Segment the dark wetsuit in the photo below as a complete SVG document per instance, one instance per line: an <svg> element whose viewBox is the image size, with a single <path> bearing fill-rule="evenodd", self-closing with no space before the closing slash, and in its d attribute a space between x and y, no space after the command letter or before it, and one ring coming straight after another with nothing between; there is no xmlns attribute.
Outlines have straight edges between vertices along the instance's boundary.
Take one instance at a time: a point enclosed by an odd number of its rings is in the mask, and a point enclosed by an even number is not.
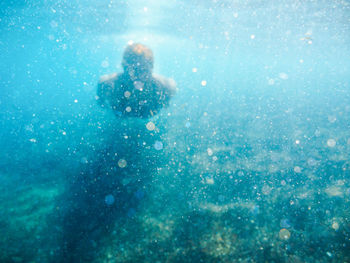
<svg viewBox="0 0 350 263"><path fill-rule="evenodd" d="M97 98L100 104L111 108L117 116L128 117L148 118L158 113L164 107L168 106L170 99L175 92L175 83L173 80L165 78L161 76L151 75L146 81L132 80L130 78L125 72L121 74L114 74L102 77L98 85Z"/></svg>

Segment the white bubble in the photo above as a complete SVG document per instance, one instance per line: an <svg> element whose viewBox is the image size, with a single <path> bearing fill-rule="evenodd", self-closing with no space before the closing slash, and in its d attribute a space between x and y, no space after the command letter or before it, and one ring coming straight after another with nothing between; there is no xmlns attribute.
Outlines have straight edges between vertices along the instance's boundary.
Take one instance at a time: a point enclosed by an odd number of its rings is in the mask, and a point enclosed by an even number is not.
<svg viewBox="0 0 350 263"><path fill-rule="evenodd" d="M104 68L105 68L109 67L109 62L106 60L105 60L101 62L101 66Z"/></svg>
<svg viewBox="0 0 350 263"><path fill-rule="evenodd" d="M127 106L125 110L127 112L131 112L131 107L129 106Z"/></svg>
<svg viewBox="0 0 350 263"><path fill-rule="evenodd" d="M206 86L207 85L207 81L206 80L202 80L201 83L202 86Z"/></svg>
<svg viewBox="0 0 350 263"><path fill-rule="evenodd" d="M58 25L58 23L54 20L53 19L50 23L50 25L52 28L56 28Z"/></svg>
<svg viewBox="0 0 350 263"><path fill-rule="evenodd" d="M146 128L150 131L153 131L155 128L155 124L153 122L149 122L146 124Z"/></svg>
<svg viewBox="0 0 350 263"><path fill-rule="evenodd" d="M273 188L267 185L264 185L262 188L262 193L265 195L269 195L271 193L272 189Z"/></svg>
<svg viewBox="0 0 350 263"><path fill-rule="evenodd" d="M318 161L314 160L316 159L310 158L307 160L308 165L310 166L314 166L318 164Z"/></svg>
<svg viewBox="0 0 350 263"><path fill-rule="evenodd" d="M210 148L208 148L207 151L208 156L212 156L213 154L213 150Z"/></svg>
<svg viewBox="0 0 350 263"><path fill-rule="evenodd" d="M339 228L339 223L337 222L333 222L332 227L333 229L337 231Z"/></svg>
<svg viewBox="0 0 350 263"><path fill-rule="evenodd" d="M327 142L328 147L334 147L336 144L336 140L332 139L328 139Z"/></svg>
<svg viewBox="0 0 350 263"><path fill-rule="evenodd" d="M129 91L125 91L124 94L125 97L128 98L130 97L131 93Z"/></svg>
<svg viewBox="0 0 350 263"><path fill-rule="evenodd" d="M163 149L163 143L160 141L156 141L154 144L154 148L157 150L159 150Z"/></svg>
<svg viewBox="0 0 350 263"><path fill-rule="evenodd" d="M297 173L301 173L301 168L299 166L295 166L294 168L294 172Z"/></svg>
<svg viewBox="0 0 350 263"><path fill-rule="evenodd" d="M333 123L337 120L336 116L328 116L328 121L332 123Z"/></svg>
<svg viewBox="0 0 350 263"><path fill-rule="evenodd" d="M282 240L288 240L291 236L291 235L290 231L284 228L280 230L279 233L279 238Z"/></svg>
<svg viewBox="0 0 350 263"><path fill-rule="evenodd" d="M282 80L287 80L288 79L288 75L285 73L283 72L279 74L279 78L284 79Z"/></svg>
<svg viewBox="0 0 350 263"><path fill-rule="evenodd" d="M76 99L75 98L74 103L78 103L78 100Z"/></svg>
<svg viewBox="0 0 350 263"><path fill-rule="evenodd" d="M269 79L268 82L269 85L274 85L275 84L275 80L273 79Z"/></svg>
<svg viewBox="0 0 350 263"><path fill-rule="evenodd" d="M193 67L195 68L192 68L192 72L195 73L197 72L197 68Z"/></svg>
<svg viewBox="0 0 350 263"><path fill-rule="evenodd" d="M205 183L211 185L213 185L215 183L213 178L209 177L205 178Z"/></svg>
<svg viewBox="0 0 350 263"><path fill-rule="evenodd" d="M251 39L255 39L255 35L253 33L250 37Z"/></svg>
<svg viewBox="0 0 350 263"><path fill-rule="evenodd" d="M322 133L318 130L317 129L314 133L316 137L319 137L321 134Z"/></svg>
<svg viewBox="0 0 350 263"><path fill-rule="evenodd" d="M144 83L140 81L135 81L134 84L135 89L140 90L138 91L143 91L144 85Z"/></svg>
<svg viewBox="0 0 350 263"><path fill-rule="evenodd" d="M122 159L121 158L118 162L118 165L120 168L124 168L128 165L127 164L126 160Z"/></svg>

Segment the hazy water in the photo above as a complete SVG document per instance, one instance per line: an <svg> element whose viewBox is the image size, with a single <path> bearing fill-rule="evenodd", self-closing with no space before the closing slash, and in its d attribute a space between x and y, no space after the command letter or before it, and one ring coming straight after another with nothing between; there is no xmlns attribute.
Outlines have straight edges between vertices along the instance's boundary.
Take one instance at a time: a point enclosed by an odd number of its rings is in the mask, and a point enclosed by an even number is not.
<svg viewBox="0 0 350 263"><path fill-rule="evenodd" d="M5 1L0 4L1 113L1 163L3 187L9 190L1 196L4 208L11 210L12 203L5 203L8 198L29 186L41 183L40 174L59 189L64 188L59 180L71 176L68 171L78 171L87 160L96 160L97 152L109 143L120 122L95 105L96 83L101 75L121 70L121 55L129 40L150 45L155 54L155 72L176 79L178 92L171 105L153 120L163 129L156 141L161 140L164 147L161 162L165 171L152 176L159 188L153 198L158 202L155 207L169 206L176 215L180 208L187 207L184 213L199 210L208 204L212 212L222 209L211 205L230 207L237 214L233 204L246 202L253 206L248 222L265 213L267 218L260 219L267 232L283 227L289 229L295 239L286 254L304 256L300 242L303 235L322 232L314 222L323 221L327 233L314 239L313 252L327 245L318 243L317 239L339 238L319 256L321 261L346 259L349 240L348 202L350 185L348 177L350 138L348 133L349 125L350 7L347 1L193 1L88 1ZM230 252L223 249L219 256L198 241L204 252L223 261ZM312 202L319 203L317 213L305 215L298 209L306 209ZM28 254L9 249L9 258L18 257L24 260ZM202 231L187 231L193 240L203 240ZM247 233L237 235L243 239L261 240ZM146 203L144 213L154 208ZM293 208L287 203L297 203L301 207ZM277 211L282 211L280 217L273 219ZM0 245L7 249L7 238ZM22 213L16 212L15 217L22 218ZM9 212L5 209L2 216L7 217ZM184 247L180 241L173 246ZM268 259L266 254L256 257ZM155 142L149 139L151 147Z"/></svg>

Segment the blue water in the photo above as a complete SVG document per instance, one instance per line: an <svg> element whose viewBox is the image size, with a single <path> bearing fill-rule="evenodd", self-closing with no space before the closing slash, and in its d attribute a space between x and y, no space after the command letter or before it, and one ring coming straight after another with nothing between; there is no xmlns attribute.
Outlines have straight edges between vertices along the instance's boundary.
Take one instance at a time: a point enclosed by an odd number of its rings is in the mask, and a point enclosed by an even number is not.
<svg viewBox="0 0 350 263"><path fill-rule="evenodd" d="M122 0L21 1L0 2L0 122L1 126L0 153L0 229L3 234L0 240L0 261L5 262L346 262L350 260L349 182L350 154L349 118L350 52L350 3L344 0L326 1L195 0L191 1ZM122 71L121 63L122 53L129 41L140 42L149 46L155 54L155 73L173 78L177 84L177 92L170 105L150 120L123 120L97 105L95 100L97 83L101 75ZM157 128L153 133L145 129L148 121L153 122Z"/></svg>

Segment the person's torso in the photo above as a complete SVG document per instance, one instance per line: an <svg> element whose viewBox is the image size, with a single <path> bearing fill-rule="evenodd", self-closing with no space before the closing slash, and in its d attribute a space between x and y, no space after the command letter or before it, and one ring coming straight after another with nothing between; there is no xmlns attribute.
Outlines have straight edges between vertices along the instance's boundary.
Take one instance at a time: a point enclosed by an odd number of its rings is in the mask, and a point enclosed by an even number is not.
<svg viewBox="0 0 350 263"><path fill-rule="evenodd" d="M139 81L133 81L127 78L123 75L119 75L114 82L113 94L110 102L113 109L116 115L126 117L137 117L146 118L154 115L158 113L161 108L165 105L165 88L163 84L155 78L152 78L147 81L143 82Z"/></svg>

